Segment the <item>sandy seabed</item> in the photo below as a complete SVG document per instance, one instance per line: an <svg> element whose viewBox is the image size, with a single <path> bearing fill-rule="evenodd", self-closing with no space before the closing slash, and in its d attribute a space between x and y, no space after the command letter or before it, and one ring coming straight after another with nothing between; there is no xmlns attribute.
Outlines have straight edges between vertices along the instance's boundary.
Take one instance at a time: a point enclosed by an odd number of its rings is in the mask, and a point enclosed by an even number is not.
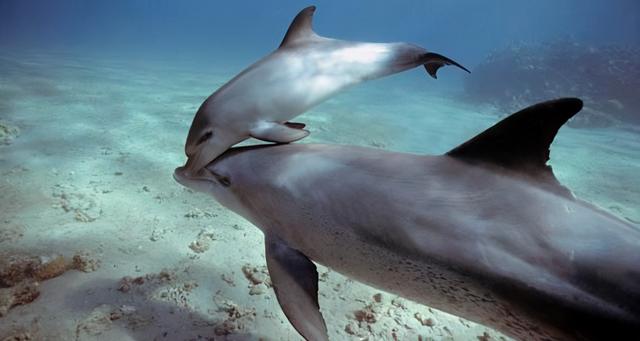
<svg viewBox="0 0 640 341"><path fill-rule="evenodd" d="M184 68L173 65L132 63L48 54L0 55L0 339L63 340L296 340L301 339L283 315L270 286L264 258L263 236L259 230L203 194L195 193L177 184L172 178L173 169L184 162L183 146L191 119L201 102L240 68ZM402 74L393 79L373 82L339 95L295 120L307 123L312 133L304 142L351 144L418 153L443 153L496 122L499 116L492 107L475 107L455 100L455 95L435 92L436 83L427 78L422 85L402 87ZM332 340L481 340L508 339L496 331L367 286L320 266L320 303ZM579 196L637 225L640 220L640 132L626 128L590 130L563 127L552 147L551 161L558 178Z"/></svg>

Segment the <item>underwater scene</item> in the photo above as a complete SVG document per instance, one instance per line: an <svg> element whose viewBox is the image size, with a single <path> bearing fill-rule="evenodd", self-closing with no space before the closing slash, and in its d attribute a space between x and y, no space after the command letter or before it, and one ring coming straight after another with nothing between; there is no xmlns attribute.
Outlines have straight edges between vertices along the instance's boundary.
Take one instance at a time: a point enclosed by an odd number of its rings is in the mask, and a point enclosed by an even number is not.
<svg viewBox="0 0 640 341"><path fill-rule="evenodd" d="M640 2L633 0L446 1L414 0L294 1L0 0L0 340L630 340L640 334Z"/></svg>

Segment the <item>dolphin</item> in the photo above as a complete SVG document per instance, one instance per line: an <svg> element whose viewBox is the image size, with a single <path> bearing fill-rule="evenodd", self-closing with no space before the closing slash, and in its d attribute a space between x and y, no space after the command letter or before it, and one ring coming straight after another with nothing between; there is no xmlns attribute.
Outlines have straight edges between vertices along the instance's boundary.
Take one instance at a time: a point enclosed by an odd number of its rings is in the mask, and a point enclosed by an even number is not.
<svg viewBox="0 0 640 341"><path fill-rule="evenodd" d="M278 49L247 68L217 90L202 103L193 120L185 145L185 152L188 158L186 166L194 174L233 145L251 137L269 142L289 143L306 137L309 133L304 124L288 121L344 89L365 81L393 74L422 65L432 77L436 78L437 69L445 65L454 65L468 71L455 61L412 44L404 43L378 43L356 42L321 37L312 30L312 17L315 11L315 5L304 9L295 17Z"/></svg>
<svg viewBox="0 0 640 341"><path fill-rule="evenodd" d="M493 328L519 340L572 340L623 339L624 335L640 335L640 229L593 205L577 198L556 179L549 164L549 147L560 127L582 108L582 101L573 97L540 103L515 113L480 134L443 155L424 156L351 146L302 144L293 144L232 148L206 167L206 172L191 177L183 167L175 169L174 178L184 186L210 194L219 202L260 228L265 236L267 265L278 301L292 325L306 340L328 340L327 329L318 304L318 277L315 262L367 284Z"/></svg>

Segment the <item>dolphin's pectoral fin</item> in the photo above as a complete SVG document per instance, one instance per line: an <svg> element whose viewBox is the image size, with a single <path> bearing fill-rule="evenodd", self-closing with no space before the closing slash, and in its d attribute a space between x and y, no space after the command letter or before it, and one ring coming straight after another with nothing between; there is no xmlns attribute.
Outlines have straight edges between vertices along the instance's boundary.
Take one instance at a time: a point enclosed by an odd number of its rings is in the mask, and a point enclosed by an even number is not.
<svg viewBox="0 0 640 341"><path fill-rule="evenodd" d="M307 340L328 340L327 328L318 304L318 275L315 264L299 251L292 248L275 236L266 236L266 257L269 274L279 303L283 311L296 330Z"/></svg>
<svg viewBox="0 0 640 341"><path fill-rule="evenodd" d="M550 153L549 149L552 142L561 126L582 109L583 103L579 98L563 98L536 104L513 114L459 146L445 154L471 163L482 163L497 166L543 180L549 190L569 198L574 198L570 191L560 184L553 174L551 166L547 165Z"/></svg>
<svg viewBox="0 0 640 341"><path fill-rule="evenodd" d="M452 65L456 66L469 73L471 72L468 69L451 59L442 55L435 53L427 53L422 56L423 61L424 60L423 64L425 68L429 75L435 79L437 79L437 71L442 67L448 65Z"/></svg>
<svg viewBox="0 0 640 341"><path fill-rule="evenodd" d="M294 123L288 122L283 124L271 122L263 122L256 127L250 130L250 135L254 138L269 142L282 143L288 143L296 141L308 136L311 133L307 130L302 129L306 125L299 123Z"/></svg>

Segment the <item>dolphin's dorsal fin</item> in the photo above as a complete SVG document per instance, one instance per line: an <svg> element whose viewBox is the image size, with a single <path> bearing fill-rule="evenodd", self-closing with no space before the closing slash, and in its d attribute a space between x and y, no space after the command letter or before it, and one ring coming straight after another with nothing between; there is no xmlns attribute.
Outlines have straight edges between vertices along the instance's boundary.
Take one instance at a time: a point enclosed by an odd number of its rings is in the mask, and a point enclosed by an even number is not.
<svg viewBox="0 0 640 341"><path fill-rule="evenodd" d="M316 9L316 6L309 6L300 11L293 20L288 29L279 47L280 48L286 47L302 41L313 39L319 36L312 30L312 23L313 15Z"/></svg>
<svg viewBox="0 0 640 341"><path fill-rule="evenodd" d="M513 114L459 146L445 154L469 162L491 164L533 177L544 181L547 188L557 193L571 195L569 190L559 183L552 172L551 166L547 165L549 158L549 148L560 127L581 110L583 103L579 98L564 98L540 103L529 107Z"/></svg>

